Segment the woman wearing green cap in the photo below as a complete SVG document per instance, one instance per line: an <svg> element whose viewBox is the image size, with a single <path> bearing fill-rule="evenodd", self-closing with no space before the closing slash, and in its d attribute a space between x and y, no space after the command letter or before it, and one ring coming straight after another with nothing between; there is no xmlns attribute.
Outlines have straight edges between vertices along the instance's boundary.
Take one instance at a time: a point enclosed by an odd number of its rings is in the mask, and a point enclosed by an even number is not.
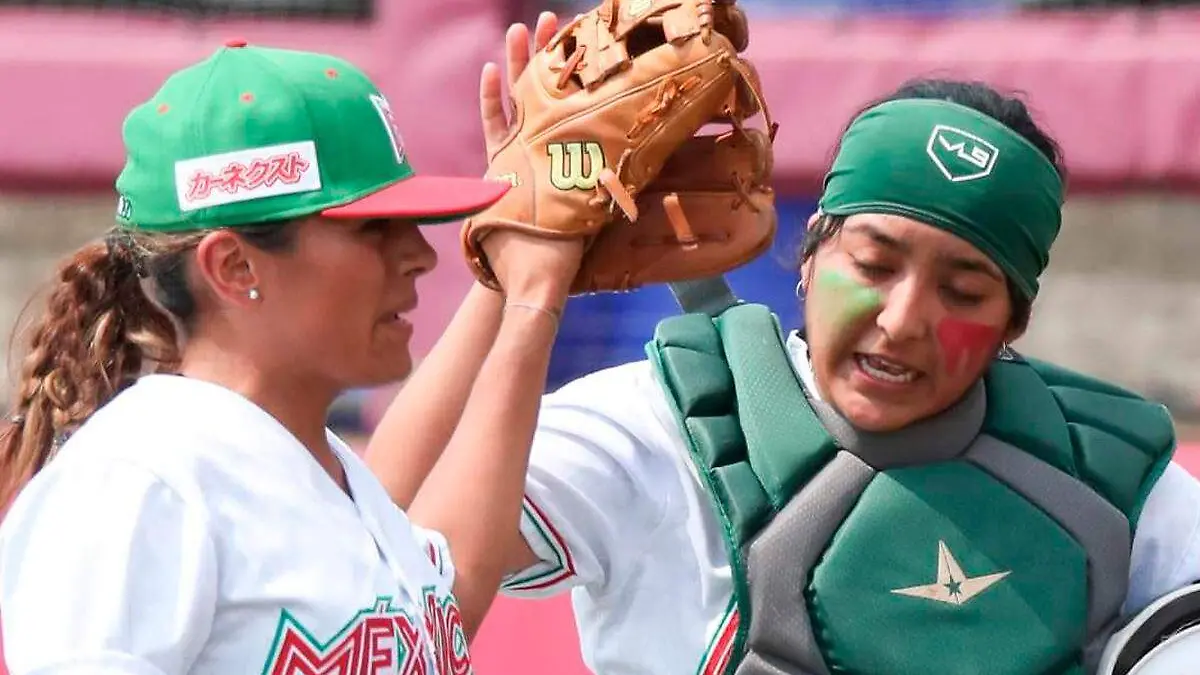
<svg viewBox="0 0 1200 675"><path fill-rule="evenodd" d="M478 179L414 176L388 102L359 69L332 56L231 44L208 59L178 72L126 118L127 163L117 181L119 226L102 242L85 246L62 265L45 314L32 330L14 413L0 437L1 504L15 497L0 530L0 608L8 672L121 674L383 672L462 674L472 670L466 646L500 584L503 562L490 553L518 523L529 446L559 312L581 256L578 245L498 235L486 244L507 293L491 307L500 332L480 356L482 378L457 434L444 439L444 460L469 464L489 479L449 501L427 491L414 496L406 517L353 452L325 428L326 411L339 391L403 379L411 368L407 314L417 305L416 281L437 262L418 225L457 220L496 201L506 187ZM415 412L428 414L428 402L414 401Z"/></svg>
<svg viewBox="0 0 1200 675"><path fill-rule="evenodd" d="M693 313L664 320L647 346L648 359L588 375L545 397L534 441L521 529L510 539L507 593L531 598L571 590L585 661L597 673L786 675L976 673L1027 675L1092 673L1112 631L1153 601L1200 580L1200 485L1171 460L1175 433L1165 408L1115 386L1018 354L1007 346L1023 334L1060 224L1064 174L1057 145L1032 120L1024 104L979 83L935 80L910 83L856 115L844 132L800 254L799 276L808 316L803 330L784 336L766 307L737 303L715 317ZM406 417L400 406L389 412L369 448L368 461L397 497L423 471L394 421ZM460 350L449 335L436 349Z"/></svg>

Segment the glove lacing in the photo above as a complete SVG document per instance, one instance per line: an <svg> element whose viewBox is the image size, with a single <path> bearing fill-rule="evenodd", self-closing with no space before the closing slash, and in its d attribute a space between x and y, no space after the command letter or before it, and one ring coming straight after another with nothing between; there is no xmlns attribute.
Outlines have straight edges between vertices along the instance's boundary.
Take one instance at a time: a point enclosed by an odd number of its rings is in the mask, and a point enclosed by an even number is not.
<svg viewBox="0 0 1200 675"><path fill-rule="evenodd" d="M690 223L677 193L669 193L663 197L662 204L667 218L671 225L677 240L684 250L695 250L700 243ZM731 66L748 88L766 119L769 140L773 143L779 125L773 119L765 100L754 86L754 81L748 69L736 57L730 60ZM732 210L737 210L744 204L748 206L757 214L760 209L751 196L751 190L758 189L754 180L734 172L730 176L732 185L737 194L731 205ZM736 133L745 138L749 138L741 118L732 110L727 110L726 115L729 122L734 128L721 137ZM660 115L668 108L653 105L648 110ZM666 95L671 98L686 90L685 86ZM638 123L643 121L639 116Z"/></svg>
<svg viewBox="0 0 1200 675"><path fill-rule="evenodd" d="M638 220L639 210L630 192L618 177L633 151L627 148L618 162L616 172L608 167L603 168L598 176L595 195L589 203L594 206L609 202L619 208L631 225ZM693 76L681 81L671 77L662 84L654 101L639 113L626 136L629 140L643 133L666 114L678 98L702 82L701 77ZM699 247L699 241L686 215L677 193L671 193L663 197L662 204L679 244L687 251ZM727 58L727 62L750 91L767 121L769 137L773 143L778 128L748 69L738 58ZM565 61L550 67L559 74L554 86L560 90L566 87L572 77L585 67L586 45L576 45ZM732 205L735 210L745 203L757 212L758 208L750 197L751 182L735 172L731 177L733 186L739 196ZM699 8L700 39L706 44L710 42L713 29L713 6L703 2ZM619 15L619 0L605 0L600 11L610 31L614 29ZM580 13L552 38L546 49L553 50L587 17ZM746 134L740 119L730 111L729 118L737 133Z"/></svg>

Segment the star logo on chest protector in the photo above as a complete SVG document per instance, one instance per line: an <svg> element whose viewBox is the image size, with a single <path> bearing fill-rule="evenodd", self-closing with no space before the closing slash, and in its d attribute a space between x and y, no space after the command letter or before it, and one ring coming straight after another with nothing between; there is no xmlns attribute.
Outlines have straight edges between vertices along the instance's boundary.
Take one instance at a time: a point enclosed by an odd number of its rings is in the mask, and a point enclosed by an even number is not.
<svg viewBox="0 0 1200 675"><path fill-rule="evenodd" d="M890 593L921 598L952 605L962 605L979 595L1009 575L1011 571L1005 571L970 577L966 575L944 541L938 541L936 580L934 583L895 589Z"/></svg>

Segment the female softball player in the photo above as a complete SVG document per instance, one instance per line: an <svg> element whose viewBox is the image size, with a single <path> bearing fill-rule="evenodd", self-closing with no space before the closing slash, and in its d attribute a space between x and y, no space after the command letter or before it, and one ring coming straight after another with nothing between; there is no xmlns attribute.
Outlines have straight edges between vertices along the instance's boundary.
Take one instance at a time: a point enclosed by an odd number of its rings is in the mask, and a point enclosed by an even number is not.
<svg viewBox="0 0 1200 675"><path fill-rule="evenodd" d="M353 452L325 427L325 412L339 391L402 379L410 370L408 313L417 305L416 280L437 262L418 225L459 219L496 201L506 187L482 180L414 175L387 100L357 67L331 56L230 43L209 58L172 75L151 99L131 112L123 128L128 160L118 180L118 226L103 242L86 246L64 263L24 363L17 407L0 445L4 504L17 494L0 529L0 611L9 672L138 674L471 673L467 644L499 585L504 568L490 553L518 524L529 443L560 309L579 260L580 247L501 235L487 245L507 295L493 298L498 330L460 429L443 443L446 466L464 464L487 475L488 483L447 497L425 489L400 510Z"/></svg>
<svg viewBox="0 0 1200 675"><path fill-rule="evenodd" d="M737 302L714 317L695 313L662 321L647 347L648 359L588 375L545 397L535 436L522 523L508 547L507 593L538 597L571 589L586 662L595 672L656 674L989 673L1020 675L1122 672L1195 618L1200 576L1200 484L1171 461L1175 430L1164 408L1118 387L1016 353L1008 345L1024 333L1061 219L1065 175L1057 145L1032 119L1024 104L980 83L935 80L910 83L856 115L843 134L803 247L799 275L807 312L805 328L783 337L766 308ZM369 449L368 462L400 499L426 468L406 448L403 405L389 412ZM509 32L509 51L524 47L519 26ZM474 314L480 333L495 331L495 322ZM452 354L461 349L450 335L436 349ZM1149 613L1173 607L1167 620L1146 620Z"/></svg>

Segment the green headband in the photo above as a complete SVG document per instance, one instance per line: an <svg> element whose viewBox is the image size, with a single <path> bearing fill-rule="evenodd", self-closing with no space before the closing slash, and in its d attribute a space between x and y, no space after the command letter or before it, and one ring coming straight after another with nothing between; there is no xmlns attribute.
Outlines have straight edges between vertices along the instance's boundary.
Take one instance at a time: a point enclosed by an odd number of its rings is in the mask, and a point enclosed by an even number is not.
<svg viewBox="0 0 1200 675"><path fill-rule="evenodd" d="M820 208L823 213L844 216L869 212L905 216L930 224L966 240L992 259L1030 300L1038 294L1038 278L1048 263L1050 249L1060 229L1063 186L1060 176L1047 157L1023 137L991 117L956 103L927 99L902 99L879 104L860 115L844 133L836 160L826 178Z"/></svg>

